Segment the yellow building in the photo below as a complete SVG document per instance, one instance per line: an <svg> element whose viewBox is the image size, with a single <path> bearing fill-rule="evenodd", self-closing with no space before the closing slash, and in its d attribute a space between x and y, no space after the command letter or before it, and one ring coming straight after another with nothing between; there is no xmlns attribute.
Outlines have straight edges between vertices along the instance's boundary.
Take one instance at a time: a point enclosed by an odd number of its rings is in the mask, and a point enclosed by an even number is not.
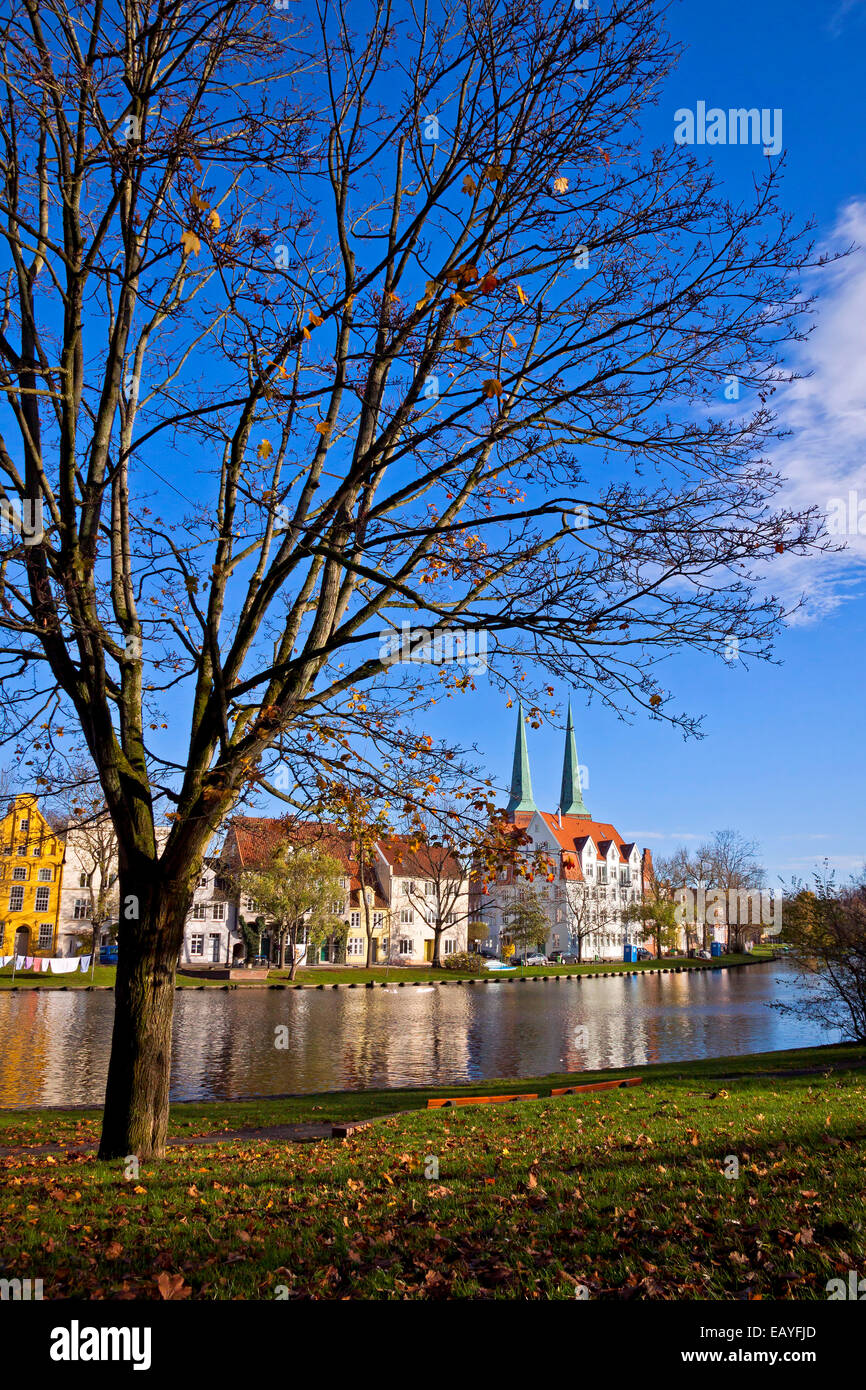
<svg viewBox="0 0 866 1390"><path fill-rule="evenodd" d="M29 794L15 796L0 824L0 955L50 956L55 955L64 847L63 839L46 821L39 809L37 796Z"/></svg>

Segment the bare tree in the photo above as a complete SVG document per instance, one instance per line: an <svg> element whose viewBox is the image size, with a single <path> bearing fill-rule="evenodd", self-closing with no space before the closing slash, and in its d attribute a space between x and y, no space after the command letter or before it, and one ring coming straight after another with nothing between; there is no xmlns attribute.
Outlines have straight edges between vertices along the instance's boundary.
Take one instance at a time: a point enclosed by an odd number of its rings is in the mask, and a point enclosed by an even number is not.
<svg viewBox="0 0 866 1390"><path fill-rule="evenodd" d="M138 0L117 8L66 0L8 0L2 22L0 198L4 299L0 323L0 498L19 518L3 538L0 577L5 740L42 758L77 728L96 767L119 842L121 910L115 1020L100 1155L161 1154L166 1138L175 967L187 908L213 831L242 799L265 787L294 806L310 803L322 774L351 780L353 757L375 772L384 798L425 785L411 760L416 711L442 689L442 668L403 661L403 621L447 630L458 653L443 674L453 692L472 685L469 640L484 632L492 678L513 686L533 666L610 702L694 727L660 683L654 662L681 645L721 655L732 631L743 653L769 658L783 608L753 583L779 551L807 552L820 542L818 517L775 507L780 481L763 461L784 345L800 332L798 275L811 253L777 208L777 167L736 207L686 148L643 150L638 121L675 58L654 0L601 0L587 13L562 0L523 6L448 2L433 14L388 0L271 12L257 0ZM733 373L756 408L747 418L694 409ZM154 816L168 804L172 830L160 853Z"/></svg>
<svg viewBox="0 0 866 1390"><path fill-rule="evenodd" d="M766 881L766 873L759 859L759 845L737 830L717 830L711 838L692 851L682 847L671 856L657 862L654 879L673 895L681 888L689 889L683 922L688 942L699 941L707 950L712 925L725 925L728 949L741 949L746 939L759 937L762 931L761 910L748 900L749 895L762 888Z"/></svg>
<svg viewBox="0 0 866 1390"><path fill-rule="evenodd" d="M823 870L814 874L814 887L808 890L800 881L792 884L784 907L785 939L793 946L793 959L798 969L799 997L772 1005L782 1012L819 1024L826 1029L840 1029L844 1037L866 1042L866 878L854 879L849 885L839 888L826 861Z"/></svg>

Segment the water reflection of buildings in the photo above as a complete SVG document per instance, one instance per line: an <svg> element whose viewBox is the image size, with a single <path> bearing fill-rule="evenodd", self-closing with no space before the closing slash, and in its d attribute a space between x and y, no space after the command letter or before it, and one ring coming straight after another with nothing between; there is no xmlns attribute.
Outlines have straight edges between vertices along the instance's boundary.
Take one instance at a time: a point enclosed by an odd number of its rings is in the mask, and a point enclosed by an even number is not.
<svg viewBox="0 0 866 1390"><path fill-rule="evenodd" d="M385 1086L400 1087L594 1069L793 1047L834 1040L816 1027L787 1019L765 1005L785 992L783 967L756 965L740 970L550 982L449 985L426 992L408 985L398 990L183 991L178 994L174 1029L173 1098L222 1098ZM103 1096L115 996L103 991L25 991L0 994L0 1106L100 1104ZM287 1028L287 1048L276 1047L277 1028Z"/></svg>
<svg viewBox="0 0 866 1390"><path fill-rule="evenodd" d="M113 1014L113 995L101 992L90 994L80 991L4 991L0 999L0 1106L101 1104L103 1098Z"/></svg>

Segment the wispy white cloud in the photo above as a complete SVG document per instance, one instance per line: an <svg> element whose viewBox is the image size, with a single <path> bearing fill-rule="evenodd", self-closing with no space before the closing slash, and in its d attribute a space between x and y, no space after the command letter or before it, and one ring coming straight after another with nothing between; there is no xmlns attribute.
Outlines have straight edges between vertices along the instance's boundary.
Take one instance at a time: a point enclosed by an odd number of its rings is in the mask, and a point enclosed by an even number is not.
<svg viewBox="0 0 866 1390"><path fill-rule="evenodd" d="M782 599L792 604L802 592L807 596L799 621L812 621L863 595L866 590L866 250L859 249L819 273L816 325L796 360L797 369L810 375L781 391L780 423L792 433L773 451L772 460L788 481L783 496L786 503L797 508L816 505L836 517L835 525L848 529L836 537L848 547L841 553L807 557L784 557L772 567L769 582ZM837 250L851 244L866 249L866 200L854 200L844 207L827 244Z"/></svg>
<svg viewBox="0 0 866 1390"><path fill-rule="evenodd" d="M857 874L864 866L866 855L862 854L831 854L827 856L830 868L847 877L851 873ZM817 859L813 856L794 858L784 861L779 866L782 871L792 871L800 875L816 872L822 873L824 868L824 858Z"/></svg>
<svg viewBox="0 0 866 1390"><path fill-rule="evenodd" d="M844 29L848 18L855 12L863 12L866 5L866 0L839 0L829 17L828 28L835 38L840 36Z"/></svg>

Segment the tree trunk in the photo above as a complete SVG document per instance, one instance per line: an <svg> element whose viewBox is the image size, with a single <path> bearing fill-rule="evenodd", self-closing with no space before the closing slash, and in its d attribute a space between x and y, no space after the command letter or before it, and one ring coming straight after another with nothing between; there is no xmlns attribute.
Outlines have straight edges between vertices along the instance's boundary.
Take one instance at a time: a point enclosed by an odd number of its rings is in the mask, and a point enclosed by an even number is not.
<svg viewBox="0 0 866 1390"><path fill-rule="evenodd" d="M298 950L295 942L293 939L292 946L292 959L290 969L290 981L294 981L298 965Z"/></svg>
<svg viewBox="0 0 866 1390"><path fill-rule="evenodd" d="M441 968L441 938L444 928L441 926L434 926L434 946L431 964L434 968Z"/></svg>
<svg viewBox="0 0 866 1390"><path fill-rule="evenodd" d="M160 881L155 865L149 865L150 871L124 877L122 885L113 1034L106 1089L99 1159L134 1157L141 1159L161 1157L165 1149L168 1121L174 997L177 959L194 881L192 874L187 885L174 883L169 887Z"/></svg>

